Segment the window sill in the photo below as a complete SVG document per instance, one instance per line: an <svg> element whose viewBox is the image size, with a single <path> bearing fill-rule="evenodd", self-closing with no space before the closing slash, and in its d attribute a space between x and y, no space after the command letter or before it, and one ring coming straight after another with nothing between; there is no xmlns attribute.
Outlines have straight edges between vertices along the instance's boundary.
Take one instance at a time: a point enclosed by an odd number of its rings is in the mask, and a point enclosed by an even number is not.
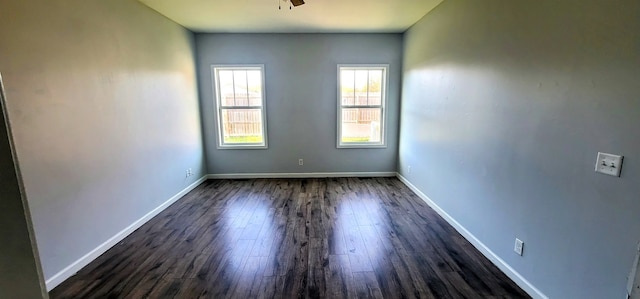
<svg viewBox="0 0 640 299"><path fill-rule="evenodd" d="M218 144L217 149L224 150L262 150L267 149L269 148L265 145L257 146L250 145L252 146L246 145L225 145L223 146L219 145Z"/></svg>
<svg viewBox="0 0 640 299"><path fill-rule="evenodd" d="M385 144L377 144L373 145L361 144L340 144L336 146L339 149L376 149L387 148L387 145Z"/></svg>

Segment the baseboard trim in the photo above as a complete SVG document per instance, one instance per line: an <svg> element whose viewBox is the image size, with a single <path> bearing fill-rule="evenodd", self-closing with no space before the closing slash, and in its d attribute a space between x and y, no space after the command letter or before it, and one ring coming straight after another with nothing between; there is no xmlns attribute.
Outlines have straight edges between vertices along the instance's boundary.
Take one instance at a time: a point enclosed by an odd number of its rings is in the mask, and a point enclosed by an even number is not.
<svg viewBox="0 0 640 299"><path fill-rule="evenodd" d="M245 179L268 178L317 178L340 177L394 177L398 174L395 172L312 172L308 173L240 173L218 174L209 174L208 179Z"/></svg>
<svg viewBox="0 0 640 299"><path fill-rule="evenodd" d="M94 249L48 279L46 281L46 287L48 292L67 279L72 276L85 266L94 260L109 249L118 243L134 231L182 197L199 185L207 179L207 175L205 175L163 203L134 222L130 225L107 240Z"/></svg>
<svg viewBox="0 0 640 299"><path fill-rule="evenodd" d="M440 207L407 179L398 173L397 176L401 181L415 193L452 226L477 249L527 293L534 298L543 299L547 299L549 298L527 280L508 264L492 251L463 226Z"/></svg>

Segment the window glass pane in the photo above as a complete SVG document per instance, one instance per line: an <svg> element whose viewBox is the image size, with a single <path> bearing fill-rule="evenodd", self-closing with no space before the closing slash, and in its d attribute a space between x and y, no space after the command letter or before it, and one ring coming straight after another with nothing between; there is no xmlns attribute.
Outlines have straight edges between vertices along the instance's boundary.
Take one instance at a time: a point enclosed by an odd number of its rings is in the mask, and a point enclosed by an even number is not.
<svg viewBox="0 0 640 299"><path fill-rule="evenodd" d="M220 70L216 73L218 74L219 85L220 101L221 105L226 106L234 106L233 78L233 71L229 70Z"/></svg>
<svg viewBox="0 0 640 299"><path fill-rule="evenodd" d="M369 93L368 92L369 105L381 105L382 101L382 88L383 70L370 70L369 73L368 89Z"/></svg>
<svg viewBox="0 0 640 299"><path fill-rule="evenodd" d="M243 144L254 143L263 143L264 141L262 129L262 109L222 109L222 132L224 143Z"/></svg>
<svg viewBox="0 0 640 299"><path fill-rule="evenodd" d="M241 66L235 67L213 67L214 71L217 89L218 108L217 106L219 137L218 144L220 148L267 148L267 138L265 129L266 125L264 106L264 91L263 80L264 72L261 66L248 65L245 67Z"/></svg>
<svg viewBox="0 0 640 299"><path fill-rule="evenodd" d="M233 70L234 80L235 104L235 106L248 106L247 72L246 70Z"/></svg>
<svg viewBox="0 0 640 299"><path fill-rule="evenodd" d="M340 70L341 88L341 101L342 105L354 105L354 85L355 87L354 78L355 75L354 70Z"/></svg>
<svg viewBox="0 0 640 299"><path fill-rule="evenodd" d="M346 108L342 110L341 137L341 143L376 143L381 141L381 124L381 108Z"/></svg>
<svg viewBox="0 0 640 299"><path fill-rule="evenodd" d="M368 70L355 70L355 105L367 105L367 96L368 74Z"/></svg>
<svg viewBox="0 0 640 299"><path fill-rule="evenodd" d="M261 70L248 70L247 73L248 88L249 104L251 106L262 106L262 87Z"/></svg>

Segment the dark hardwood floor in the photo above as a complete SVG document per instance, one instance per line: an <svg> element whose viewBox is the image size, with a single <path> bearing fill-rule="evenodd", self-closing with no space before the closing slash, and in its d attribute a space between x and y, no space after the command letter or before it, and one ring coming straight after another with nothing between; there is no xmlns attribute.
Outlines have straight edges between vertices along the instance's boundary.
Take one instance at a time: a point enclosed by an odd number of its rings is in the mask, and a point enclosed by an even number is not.
<svg viewBox="0 0 640 299"><path fill-rule="evenodd" d="M52 298L530 298L524 292L491 263L418 197L396 178L331 178L327 179L289 179L211 180L205 182L49 293Z"/></svg>

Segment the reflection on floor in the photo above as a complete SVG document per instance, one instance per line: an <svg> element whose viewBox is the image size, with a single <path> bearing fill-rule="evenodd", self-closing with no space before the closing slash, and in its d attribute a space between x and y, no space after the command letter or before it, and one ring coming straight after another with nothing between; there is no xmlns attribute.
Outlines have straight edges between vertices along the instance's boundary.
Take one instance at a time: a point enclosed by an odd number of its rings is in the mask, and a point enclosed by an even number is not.
<svg viewBox="0 0 640 299"><path fill-rule="evenodd" d="M53 298L336 298L530 298L411 191L396 178L329 178L314 179L209 180L188 194L51 292Z"/></svg>

